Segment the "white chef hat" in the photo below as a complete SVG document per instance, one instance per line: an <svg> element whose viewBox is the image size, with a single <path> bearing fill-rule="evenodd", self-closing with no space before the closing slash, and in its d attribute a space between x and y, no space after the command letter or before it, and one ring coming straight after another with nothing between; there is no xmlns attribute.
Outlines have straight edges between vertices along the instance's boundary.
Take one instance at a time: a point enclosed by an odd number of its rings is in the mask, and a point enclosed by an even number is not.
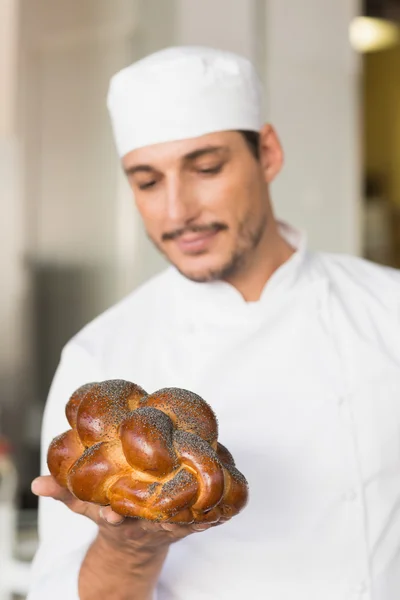
<svg viewBox="0 0 400 600"><path fill-rule="evenodd" d="M251 62L236 54L205 47L172 47L149 56L125 68L111 78L107 103L111 118L117 150L121 157L134 149L163 142L192 138L219 131L230 130L242 130L259 131L262 126L262 93L260 81Z"/></svg>

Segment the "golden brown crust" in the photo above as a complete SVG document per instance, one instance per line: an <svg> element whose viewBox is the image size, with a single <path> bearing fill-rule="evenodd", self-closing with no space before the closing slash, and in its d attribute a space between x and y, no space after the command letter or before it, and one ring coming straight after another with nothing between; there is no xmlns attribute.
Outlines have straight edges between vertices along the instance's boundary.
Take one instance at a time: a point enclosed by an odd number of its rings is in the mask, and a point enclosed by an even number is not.
<svg viewBox="0 0 400 600"><path fill-rule="evenodd" d="M165 388L141 399L141 406L153 406L162 411L170 417L175 427L197 435L211 444L218 438L218 425L216 417L210 406L198 395L190 391L179 388Z"/></svg>
<svg viewBox="0 0 400 600"><path fill-rule="evenodd" d="M232 455L218 440L218 422L210 406L199 396L187 390L167 388L149 395L138 385L121 379L83 385L71 397L66 408L66 414L72 429L54 439L50 445L47 458L50 472L62 486L67 487L79 499L103 505L110 505L115 512L125 516L182 524L215 522L219 517L228 519L240 512L247 503L248 489L246 479L236 468Z"/></svg>
<svg viewBox="0 0 400 600"><path fill-rule="evenodd" d="M155 477L163 477L179 466L179 461L171 442L174 429L172 421L165 413L152 407L143 407L134 411L125 419L120 428L120 436L123 450L127 460L131 466Z"/></svg>
<svg viewBox="0 0 400 600"><path fill-rule="evenodd" d="M120 380L112 380L95 384L84 394L77 412L77 428L78 434L84 445L88 446L103 441L109 441L115 439L119 425L128 416L129 412L138 408L140 400L146 393L141 387L133 383Z"/></svg>
<svg viewBox="0 0 400 600"><path fill-rule="evenodd" d="M51 473L59 484L64 487L67 487L67 476L70 469L82 454L85 449L76 431L71 429L53 439L48 450L47 460L49 469Z"/></svg>
<svg viewBox="0 0 400 600"><path fill-rule="evenodd" d="M224 446L219 442L218 441L216 451L219 458L221 462L225 465L230 465L235 466L235 463L233 457L226 447Z"/></svg>
<svg viewBox="0 0 400 600"><path fill-rule="evenodd" d="M66 406L66 416L71 428L76 428L77 414L78 409L84 397L89 390L96 384L94 383L88 383L78 388L72 395Z"/></svg>

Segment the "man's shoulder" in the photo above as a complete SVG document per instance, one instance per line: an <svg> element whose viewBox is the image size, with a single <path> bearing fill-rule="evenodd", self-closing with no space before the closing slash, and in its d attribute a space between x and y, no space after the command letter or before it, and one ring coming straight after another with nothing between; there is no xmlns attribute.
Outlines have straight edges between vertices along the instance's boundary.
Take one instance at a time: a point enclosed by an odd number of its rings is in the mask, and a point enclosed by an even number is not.
<svg viewBox="0 0 400 600"><path fill-rule="evenodd" d="M400 305L400 270L375 263L363 258L344 254L322 253L316 253L315 257L318 265L328 279L333 290L339 294L355 301L361 299L367 302L378 304L382 307L393 308L398 312Z"/></svg>
<svg viewBox="0 0 400 600"><path fill-rule="evenodd" d="M377 282L380 282L396 289L400 289L400 270L395 268L375 263L371 261L361 257L346 254L332 253L325 253L319 252L317 255L321 263L332 276L342 276L343 279L348 279L353 280L355 284L369 286L373 285Z"/></svg>
<svg viewBox="0 0 400 600"><path fill-rule="evenodd" d="M159 313L164 305L161 299L167 300L168 293L172 285L173 272L170 267L152 277L129 294L89 322L70 340L68 345L77 345L88 348L103 345L109 340L119 335L121 331L134 330L145 327L148 320L154 318L155 312Z"/></svg>

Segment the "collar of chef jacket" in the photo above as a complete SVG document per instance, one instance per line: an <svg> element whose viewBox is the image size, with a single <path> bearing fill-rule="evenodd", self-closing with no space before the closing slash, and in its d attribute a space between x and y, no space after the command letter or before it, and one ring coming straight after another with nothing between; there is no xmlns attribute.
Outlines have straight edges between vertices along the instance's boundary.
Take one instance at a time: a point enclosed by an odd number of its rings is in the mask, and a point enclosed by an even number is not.
<svg viewBox="0 0 400 600"><path fill-rule="evenodd" d="M315 288L326 288L327 279L319 269L310 269L314 256L308 251L306 234L281 221L278 223L280 235L295 249L294 254L272 274L264 287L259 300L254 302L246 302L238 290L232 284L222 281L202 283L194 282L181 275L174 266L169 269L173 291L175 324L191 331L211 325L215 327L241 327L245 325L247 329L259 326L264 318L271 318L274 313L284 310L286 305L306 297L315 303Z"/></svg>

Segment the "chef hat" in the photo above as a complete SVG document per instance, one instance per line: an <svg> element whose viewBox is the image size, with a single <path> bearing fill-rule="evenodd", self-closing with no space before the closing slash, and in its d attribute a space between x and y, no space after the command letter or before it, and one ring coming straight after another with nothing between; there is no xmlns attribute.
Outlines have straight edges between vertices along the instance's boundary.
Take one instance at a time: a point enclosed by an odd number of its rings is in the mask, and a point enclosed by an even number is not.
<svg viewBox="0 0 400 600"><path fill-rule="evenodd" d="M117 150L121 157L134 149L163 142L192 138L214 132L228 130L244 130L259 131L262 126L262 99L261 84L253 66L247 59L232 53L204 47L173 47L153 54L125 68L111 78L107 103L111 118Z"/></svg>

